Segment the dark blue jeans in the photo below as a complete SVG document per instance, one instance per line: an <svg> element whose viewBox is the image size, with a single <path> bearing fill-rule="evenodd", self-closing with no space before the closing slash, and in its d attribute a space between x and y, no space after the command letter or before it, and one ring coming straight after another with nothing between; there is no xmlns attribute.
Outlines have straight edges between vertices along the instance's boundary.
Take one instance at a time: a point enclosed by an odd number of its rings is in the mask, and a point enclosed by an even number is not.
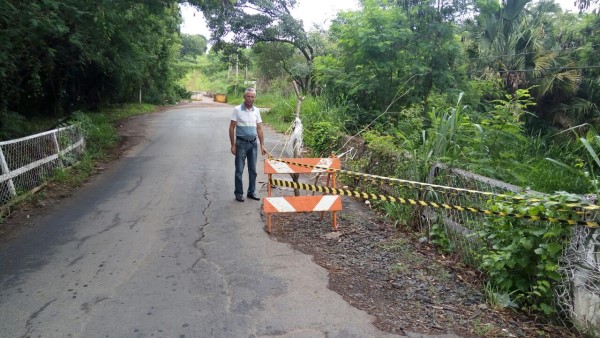
<svg viewBox="0 0 600 338"><path fill-rule="evenodd" d="M235 188L234 195L243 195L243 175L246 159L248 163L249 182L248 187L247 194L251 194L255 193L256 181L257 174L256 170L257 156L258 150L257 141L251 142L247 142L236 138L235 172Z"/></svg>

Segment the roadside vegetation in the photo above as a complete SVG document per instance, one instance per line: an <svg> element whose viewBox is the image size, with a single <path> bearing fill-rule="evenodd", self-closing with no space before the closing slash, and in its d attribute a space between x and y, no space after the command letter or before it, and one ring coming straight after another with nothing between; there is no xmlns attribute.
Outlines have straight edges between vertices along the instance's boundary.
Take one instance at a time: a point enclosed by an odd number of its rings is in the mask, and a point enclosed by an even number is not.
<svg viewBox="0 0 600 338"><path fill-rule="evenodd" d="M70 124L79 124L83 131L86 142L85 153L81 160L71 166L55 170L51 177L46 177L46 182L62 186L61 190L69 190L80 186L84 183L96 172L101 163L112 160L121 142L118 129L119 123L126 119L136 116L150 113L156 111L157 107L151 104L139 104L134 103L105 107L93 113L78 111L72 113L68 120L60 120L37 118L28 123L23 123L18 130L29 130L31 135ZM17 198L0 208L0 224L2 224L5 216L13 209L24 203L37 204L37 200L44 197L43 191L40 198L34 192L22 192Z"/></svg>
<svg viewBox="0 0 600 338"><path fill-rule="evenodd" d="M351 170L424 183L437 162L550 196L552 200L580 202L579 194L598 194L600 135L600 21L598 0L578 0L582 13L563 12L554 1L409 2L361 0L361 10L340 13L330 26L307 30L288 13L294 1L262 2L193 0L186 2L204 11L211 33L209 53L207 37L178 34L180 18L176 2L153 0L142 2L125 0L110 6L98 1L49 1L27 5L15 0L0 4L0 59L6 60L0 66L0 139L6 140L46 129L61 121L82 123L87 133L90 154L82 169L118 142L114 121L190 98L190 92L224 93L234 105L247 85L258 87L257 106L269 108L262 118L279 132L288 132L296 113L297 96L292 82L301 90L305 156L323 156L361 149L360 156L348 156L344 165ZM541 316L546 320L568 321L554 303L561 276L558 266L570 239L571 225L528 222L506 217L492 218L475 226L483 245L469 255L468 263L486 275L484 287L491 303ZM375 202L375 207L396 224L422 232L446 254L457 248L440 224L427 228L413 227L414 208ZM498 203L487 206L495 210L572 219L581 215L560 213L541 204L506 205ZM348 182L366 189L379 189L361 182ZM263 11L246 11L249 2ZM410 198L424 197L409 191Z"/></svg>

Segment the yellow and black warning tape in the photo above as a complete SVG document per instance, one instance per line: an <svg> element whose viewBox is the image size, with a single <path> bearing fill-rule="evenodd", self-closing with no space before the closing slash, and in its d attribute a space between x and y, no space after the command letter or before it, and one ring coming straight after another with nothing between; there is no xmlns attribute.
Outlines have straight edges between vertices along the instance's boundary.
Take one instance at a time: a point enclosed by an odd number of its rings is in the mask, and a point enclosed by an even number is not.
<svg viewBox="0 0 600 338"><path fill-rule="evenodd" d="M369 193L345 189L336 188L318 185L308 184L276 179L271 179L268 184L283 187L318 192L335 195L350 196L365 199L378 200L417 206L440 208L451 210L464 211L483 214L492 216L511 217L522 219L528 219L534 221L546 221L556 223L562 223L572 225L581 225L593 228L598 227L598 223L594 221L589 221L566 219L552 217L511 213L456 205L420 200L390 196Z"/></svg>
<svg viewBox="0 0 600 338"><path fill-rule="evenodd" d="M444 193L445 194L459 194L463 193L470 194L476 194L492 198L507 200L512 200L516 202L535 203L542 203L548 206L557 206L575 209L581 209L587 211L596 211L600 210L600 206L591 204L571 203L564 203L537 198L525 198L520 196L516 196L461 188L444 186L433 184L375 175L340 169L331 168L317 165L304 164L270 157L269 159L291 165L303 167L320 169L329 173L336 173L351 176L358 176L374 182L385 182L390 185L394 185L408 187L414 189L419 189L427 191Z"/></svg>

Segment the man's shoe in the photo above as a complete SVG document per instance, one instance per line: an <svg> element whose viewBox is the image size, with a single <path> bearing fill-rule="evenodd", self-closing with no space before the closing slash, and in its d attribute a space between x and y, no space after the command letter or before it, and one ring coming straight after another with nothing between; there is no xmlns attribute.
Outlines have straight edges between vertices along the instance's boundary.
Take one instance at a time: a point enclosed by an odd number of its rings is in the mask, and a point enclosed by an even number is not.
<svg viewBox="0 0 600 338"><path fill-rule="evenodd" d="M240 202L244 202L244 198L243 195L235 195L236 200Z"/></svg>
<svg viewBox="0 0 600 338"><path fill-rule="evenodd" d="M251 199L259 201L261 199L257 194L253 193L252 194L248 194L247 197Z"/></svg>

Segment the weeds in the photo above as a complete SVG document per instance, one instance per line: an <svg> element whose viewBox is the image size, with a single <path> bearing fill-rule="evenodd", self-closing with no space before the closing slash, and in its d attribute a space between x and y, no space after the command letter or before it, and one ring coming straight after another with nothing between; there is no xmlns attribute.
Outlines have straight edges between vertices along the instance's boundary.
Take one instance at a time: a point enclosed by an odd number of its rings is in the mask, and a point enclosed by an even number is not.
<svg viewBox="0 0 600 338"><path fill-rule="evenodd" d="M410 251L409 247L408 249L409 241L406 239L398 239L393 242L381 245L382 249L389 252L406 252Z"/></svg>
<svg viewBox="0 0 600 338"><path fill-rule="evenodd" d="M475 335L483 337L497 336L501 336L501 330L494 326L493 324L489 323L482 323L480 319L478 318L477 318L472 321L472 330Z"/></svg>
<svg viewBox="0 0 600 338"><path fill-rule="evenodd" d="M405 220L411 219L412 208L411 206L395 203L384 202L382 203L377 203L377 207L383 212L385 217L384 220L387 223L392 223L395 228L399 228L401 227L406 228L407 224Z"/></svg>
<svg viewBox="0 0 600 338"><path fill-rule="evenodd" d="M512 294L510 293L501 292L498 288L493 286L489 281L484 286L484 293L488 303L493 309L497 310L509 308L518 308L518 305L514 302L511 299Z"/></svg>
<svg viewBox="0 0 600 338"><path fill-rule="evenodd" d="M52 176L52 181L56 182L60 184L72 187L77 187L84 183L88 177L92 174L95 164L91 154L87 152L79 162L73 164L72 166L55 170Z"/></svg>
<svg viewBox="0 0 600 338"><path fill-rule="evenodd" d="M402 263L394 263L390 268L390 273L393 274L403 274L409 271L409 268L405 265Z"/></svg>

